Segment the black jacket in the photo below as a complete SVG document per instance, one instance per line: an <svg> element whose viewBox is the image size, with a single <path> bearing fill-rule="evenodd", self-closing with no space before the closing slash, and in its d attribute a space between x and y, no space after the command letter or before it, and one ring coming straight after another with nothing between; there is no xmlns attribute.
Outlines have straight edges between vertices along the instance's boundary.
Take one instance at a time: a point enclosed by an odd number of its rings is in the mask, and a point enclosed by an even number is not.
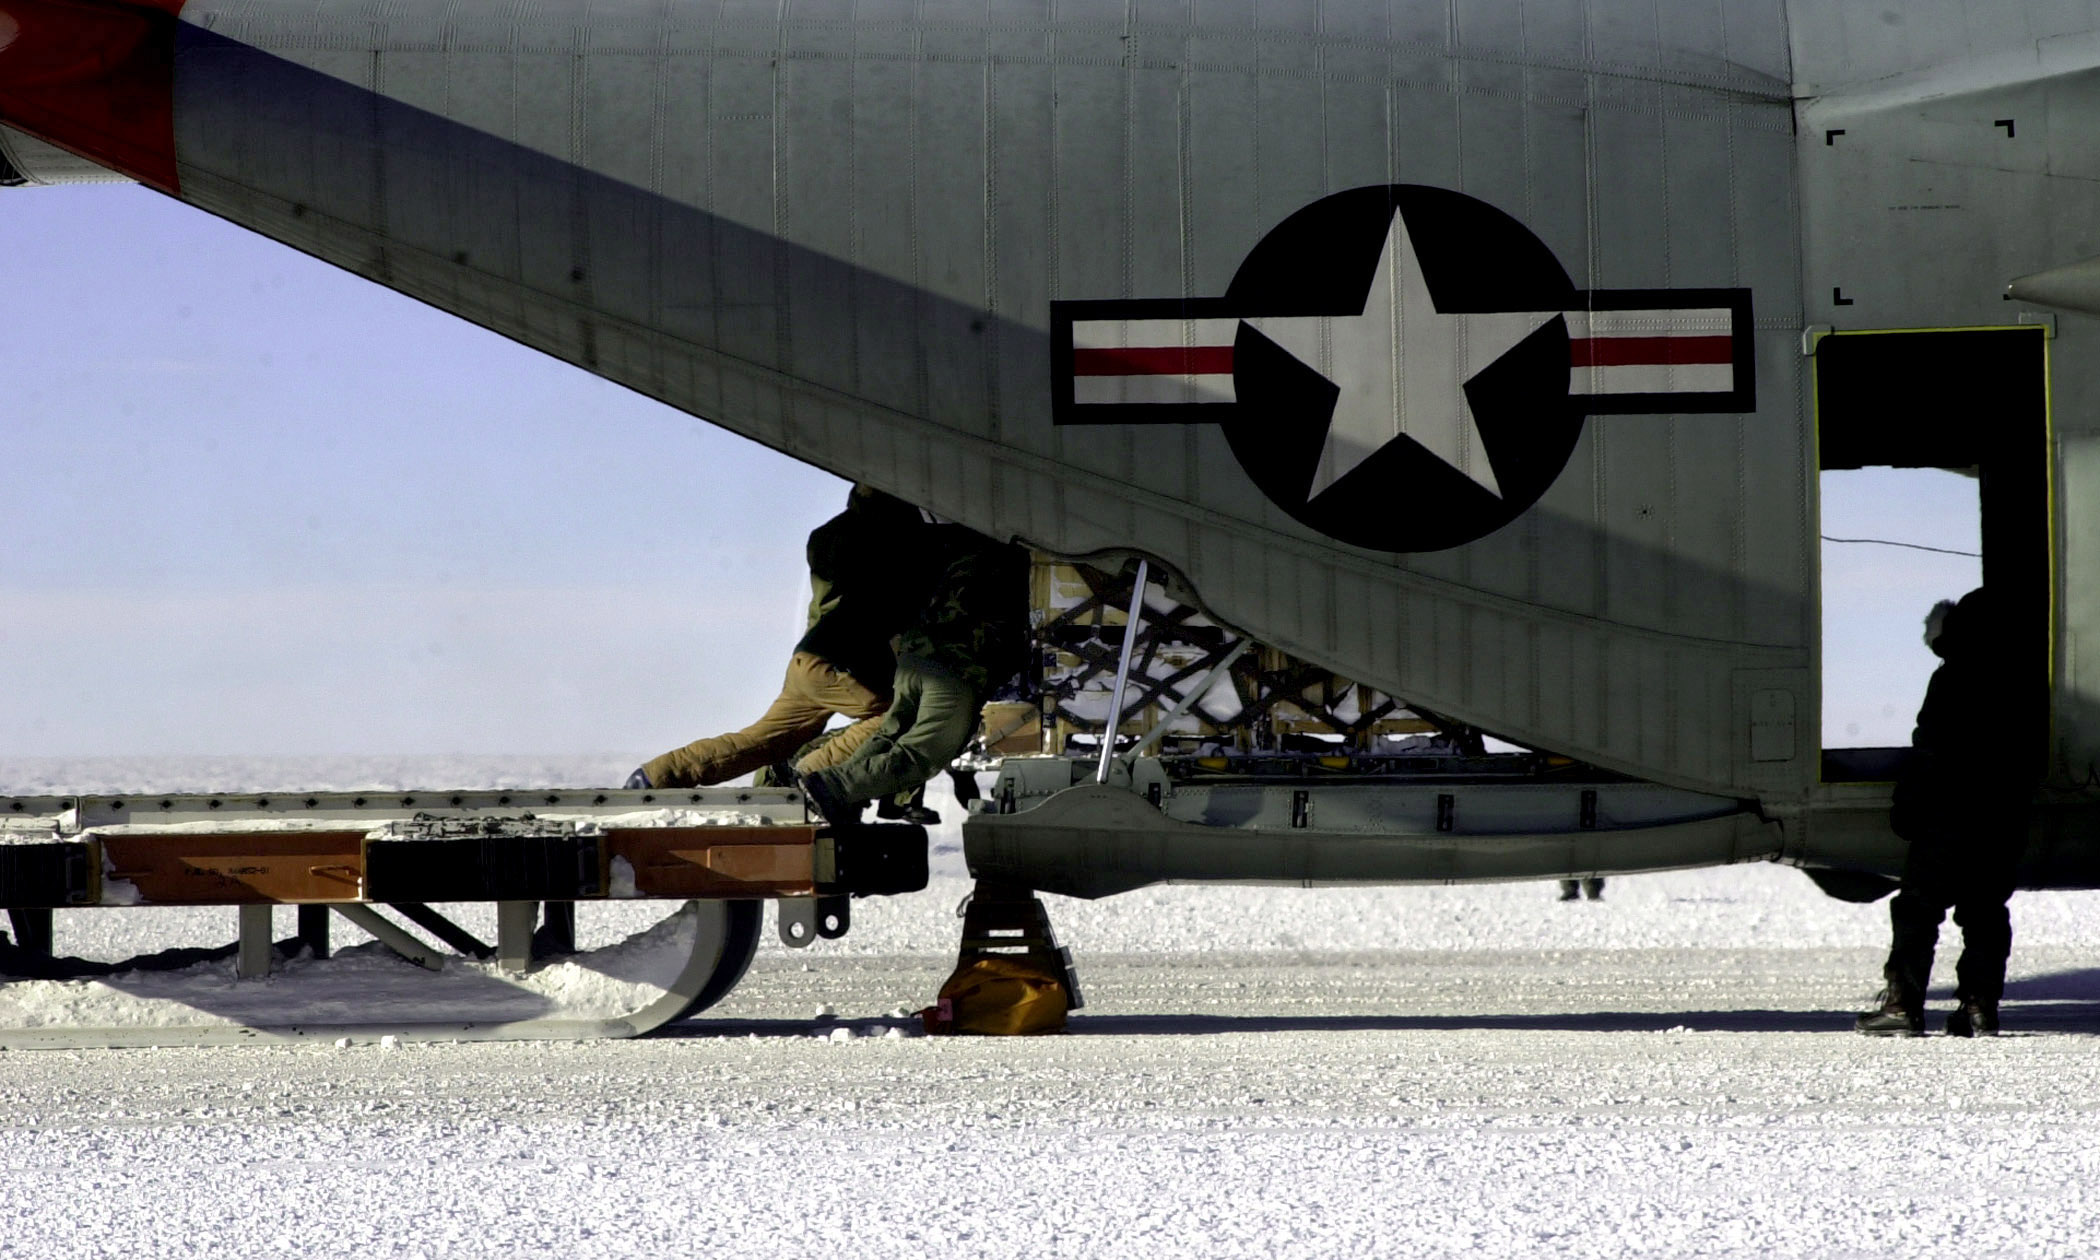
<svg viewBox="0 0 2100 1260"><path fill-rule="evenodd" d="M845 511L811 532L806 549L812 589L809 626L795 650L818 655L878 691L886 691L895 668L890 639L911 624L925 605L934 571L930 550L934 534L915 508L886 495L857 493Z"/></svg>
<svg viewBox="0 0 2100 1260"><path fill-rule="evenodd" d="M1965 596L1947 618L1933 649L1943 660L1932 676L1918 714L1910 751L1896 784L1892 825L1905 840L1982 838L2009 830L2021 832L2036 778L2021 752L2027 744L2005 728L2018 711L2007 702L2013 690L1989 605L1981 588Z"/></svg>

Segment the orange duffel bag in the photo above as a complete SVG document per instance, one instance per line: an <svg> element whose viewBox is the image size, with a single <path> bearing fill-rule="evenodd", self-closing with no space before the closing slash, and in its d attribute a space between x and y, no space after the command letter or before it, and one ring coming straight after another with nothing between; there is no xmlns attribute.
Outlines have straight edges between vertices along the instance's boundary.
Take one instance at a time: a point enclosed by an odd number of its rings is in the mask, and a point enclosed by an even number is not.
<svg viewBox="0 0 2100 1260"><path fill-rule="evenodd" d="M986 954L959 966L941 987L936 1004L919 1012L928 1034L1004 1036L1061 1032L1065 1027L1068 1008L1067 993L1060 973L1025 955Z"/></svg>

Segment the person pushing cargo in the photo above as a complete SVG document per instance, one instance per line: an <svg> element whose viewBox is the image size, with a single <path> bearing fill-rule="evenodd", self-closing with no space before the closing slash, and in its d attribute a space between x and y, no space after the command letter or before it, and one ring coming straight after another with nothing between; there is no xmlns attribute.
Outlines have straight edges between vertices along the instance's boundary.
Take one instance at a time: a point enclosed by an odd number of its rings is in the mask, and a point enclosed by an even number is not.
<svg viewBox="0 0 2100 1260"><path fill-rule="evenodd" d="M629 788L677 788L721 783L793 756L822 733L834 712L856 720L824 744L826 758L841 760L874 734L889 705L895 662L890 640L921 611L934 570L930 552L933 530L916 507L862 484L854 486L845 510L810 533L806 550L812 590L806 633L795 645L780 694L758 720L741 730L702 739L647 761L626 781Z"/></svg>
<svg viewBox="0 0 2100 1260"><path fill-rule="evenodd" d="M862 804L925 783L961 753L976 728L983 699L1024 666L1028 641L1030 553L1022 547L999 542L958 525L943 524L927 530L938 574L923 614L899 637L891 705L872 735L852 750L836 750L835 740L797 766L798 777L812 805L832 824L856 821Z"/></svg>

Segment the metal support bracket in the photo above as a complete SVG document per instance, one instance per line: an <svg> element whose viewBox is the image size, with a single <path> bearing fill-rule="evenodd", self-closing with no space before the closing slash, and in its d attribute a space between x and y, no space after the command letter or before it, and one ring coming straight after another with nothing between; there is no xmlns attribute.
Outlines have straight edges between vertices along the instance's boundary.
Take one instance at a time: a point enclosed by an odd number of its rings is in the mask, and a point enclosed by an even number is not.
<svg viewBox="0 0 2100 1260"><path fill-rule="evenodd" d="M1133 583L1132 598L1127 612L1123 641L1106 724L1102 737L1096 781L1104 784L1108 782L1127 689L1130 667L1142 623L1145 590L1149 572L1149 561L1140 559Z"/></svg>
<svg viewBox="0 0 2100 1260"><path fill-rule="evenodd" d="M494 948L486 944L428 905L420 902L389 903L389 907L413 924L424 929L444 944L461 954L484 961L496 952Z"/></svg>
<svg viewBox="0 0 2100 1260"><path fill-rule="evenodd" d="M850 899L844 896L826 896L811 898L783 898L778 901L778 930L781 941L791 948L804 948L814 943L817 938L838 939L846 935L850 927Z"/></svg>
<svg viewBox="0 0 2100 1260"><path fill-rule="evenodd" d="M369 906L357 903L341 903L331 907L340 915L366 932L408 962L432 971L442 970L442 960L434 949L382 916Z"/></svg>

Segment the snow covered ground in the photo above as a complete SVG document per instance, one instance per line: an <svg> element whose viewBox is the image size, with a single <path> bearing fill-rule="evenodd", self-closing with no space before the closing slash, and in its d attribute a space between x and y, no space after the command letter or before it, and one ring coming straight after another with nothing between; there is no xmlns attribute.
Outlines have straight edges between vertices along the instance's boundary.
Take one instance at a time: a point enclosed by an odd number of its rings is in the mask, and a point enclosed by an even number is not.
<svg viewBox="0 0 2100 1260"><path fill-rule="evenodd" d="M1160 888L1097 904L1051 901L1058 930L1078 955L1090 1002L1066 1036L1016 1042L884 1037L930 996L952 960L961 879L951 850L928 893L858 904L848 939L790 952L769 938L749 979L708 1018L640 1042L0 1053L0 1256L139 1255L885 1254L1130 1256L1859 1254L1955 1247L1976 1254L2058 1256L2100 1247L2100 894L2020 894L2007 1038L1874 1042L1849 1033L1849 1015L1874 989L1886 911L1828 901L1796 871L1763 865L1612 881L1601 903L1561 905L1550 884L1375 890ZM575 784L623 777L618 761L177 761L0 763L0 791ZM230 938L230 911L62 912L60 948L98 956ZM618 935L640 907L585 907L584 931Z"/></svg>

